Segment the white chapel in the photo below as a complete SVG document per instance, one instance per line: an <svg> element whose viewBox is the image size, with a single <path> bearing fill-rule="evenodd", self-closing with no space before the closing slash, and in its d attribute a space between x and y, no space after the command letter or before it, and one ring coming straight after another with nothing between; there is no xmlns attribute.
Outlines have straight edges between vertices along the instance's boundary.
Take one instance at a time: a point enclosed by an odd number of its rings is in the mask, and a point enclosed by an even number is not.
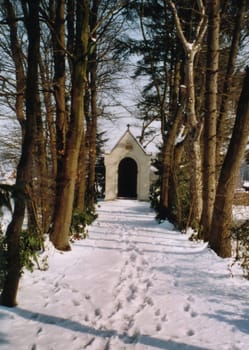
<svg viewBox="0 0 249 350"><path fill-rule="evenodd" d="M150 182L151 154L146 153L142 146L132 134L128 125L126 131L117 143L109 153L105 153L104 159L106 175L105 186L105 200L113 200L117 198L132 198L144 201L149 201Z"/></svg>

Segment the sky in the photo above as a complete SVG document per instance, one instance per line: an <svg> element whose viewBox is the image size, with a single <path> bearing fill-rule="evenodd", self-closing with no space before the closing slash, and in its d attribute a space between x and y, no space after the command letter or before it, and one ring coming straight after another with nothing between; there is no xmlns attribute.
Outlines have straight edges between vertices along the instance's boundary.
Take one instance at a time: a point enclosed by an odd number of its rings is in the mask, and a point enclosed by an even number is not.
<svg viewBox="0 0 249 350"><path fill-rule="evenodd" d="M56 350L60 349L81 350L153 350L158 349L181 350L247 350L249 342L249 281L243 278L241 268L230 259L221 259L202 242L195 242L188 239L191 232L185 234L179 233L168 221L158 225L154 218L155 214L146 202L119 199L114 201L102 201L98 203L98 218L88 229L88 239L72 242L72 251L63 253L55 250L49 242L46 243L46 251L39 256L40 271L37 267L33 273L26 271L22 277L18 297L19 305L15 308L0 307L0 350ZM244 208L241 214L244 218L249 216L248 208Z"/></svg>

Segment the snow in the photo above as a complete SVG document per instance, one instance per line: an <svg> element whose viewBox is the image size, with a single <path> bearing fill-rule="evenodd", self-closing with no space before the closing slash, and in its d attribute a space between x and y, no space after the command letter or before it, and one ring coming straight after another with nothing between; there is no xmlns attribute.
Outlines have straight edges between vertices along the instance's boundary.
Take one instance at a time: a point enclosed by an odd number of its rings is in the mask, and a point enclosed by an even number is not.
<svg viewBox="0 0 249 350"><path fill-rule="evenodd" d="M233 219L235 223L240 223L240 224L247 220L249 220L249 213L248 206L233 206Z"/></svg>
<svg viewBox="0 0 249 350"><path fill-rule="evenodd" d="M154 214L148 203L129 200L117 200L110 202L100 202L98 208L98 218L89 229L89 238L73 243L71 252L62 253L56 250L50 245L46 253L49 267L47 271L36 270L32 273L25 272L21 280L18 296L19 305L15 308L0 307L0 350L55 350L59 349L116 350L134 349L139 350L165 349L196 350L247 350L249 342L249 281L243 279L239 268L229 259L221 259L203 243L190 241L188 235L179 233L169 222L158 224L154 219Z"/></svg>
<svg viewBox="0 0 249 350"><path fill-rule="evenodd" d="M246 181L246 179L243 183L243 187L245 188L249 188L249 181Z"/></svg>

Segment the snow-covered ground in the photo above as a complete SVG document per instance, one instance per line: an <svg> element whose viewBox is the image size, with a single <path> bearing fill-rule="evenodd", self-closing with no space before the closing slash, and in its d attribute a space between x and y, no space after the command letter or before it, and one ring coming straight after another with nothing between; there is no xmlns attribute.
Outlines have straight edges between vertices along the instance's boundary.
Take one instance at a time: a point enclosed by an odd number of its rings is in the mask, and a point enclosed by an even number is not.
<svg viewBox="0 0 249 350"><path fill-rule="evenodd" d="M50 247L48 259L49 267L48 271L25 272L22 278L18 296L19 306L11 309L0 307L0 350L56 350L60 349L81 350L169 349L208 350L247 350L249 346L249 282L240 276L238 268L231 268L231 261L219 259L204 243L190 242L187 235L179 234L169 223L157 224L148 203L129 200L118 200L111 202L100 202L98 210L99 217L89 229L89 238L82 241L76 241L71 252L61 253Z"/></svg>

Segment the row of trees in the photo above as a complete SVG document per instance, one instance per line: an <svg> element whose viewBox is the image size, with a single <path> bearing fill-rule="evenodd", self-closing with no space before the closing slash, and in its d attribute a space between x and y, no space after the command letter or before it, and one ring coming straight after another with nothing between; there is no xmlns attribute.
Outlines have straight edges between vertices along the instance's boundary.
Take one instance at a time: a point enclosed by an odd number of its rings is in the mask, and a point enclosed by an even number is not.
<svg viewBox="0 0 249 350"><path fill-rule="evenodd" d="M7 269L1 299L2 304L12 306L16 304L16 295L23 263L20 240L26 209L28 216L28 235L39 239L45 233L49 232L50 239L56 248L62 250L70 250L69 235L71 224L75 222L82 227L94 216L95 190L95 168L97 153L97 118L100 112L101 105L97 98L97 93L111 88L110 81L115 72L120 69L120 63L115 64L111 52L111 48L115 41L115 28L121 25L120 12L124 5L120 1L80 0L71 1L61 0L23 0L15 1L5 0L0 3L1 17L1 46L2 66L6 68L2 75L2 102L13 110L21 128L21 153L16 174L16 183L12 190L14 205L12 220L7 229L5 242L7 249Z"/></svg>
<svg viewBox="0 0 249 350"><path fill-rule="evenodd" d="M146 76L148 83L144 86L143 93L139 106L144 123L141 140L145 137L146 131L154 120L160 121L162 142L159 164L160 182L160 197L156 205L159 219L170 218L180 227L193 226L196 230L200 238L204 238L221 257L231 256L231 223L233 198L239 169L248 139L248 70L243 84L245 61L239 61L239 55L243 52L248 55L246 48L248 41L248 2L214 0L200 1L165 1L139 1L131 5L133 15L141 25L141 40L130 40L129 51L138 54L140 59L135 75L137 77ZM243 89L239 100L242 84ZM121 50L128 46L124 45Z"/></svg>
<svg viewBox="0 0 249 350"><path fill-rule="evenodd" d="M14 211L5 236L4 246L7 258L6 272L1 299L2 304L12 306L16 304L16 297L23 260L20 252L24 215L28 213L28 235L41 243L43 234L49 232L50 238L57 249L70 250L69 233L75 218L83 227L89 216L93 217L96 192L97 125L99 117L103 115L103 102L100 98L109 94L113 96L116 88L115 78L121 70L127 68L127 57L134 54L137 59L134 78L139 80L142 87L141 97L137 105L143 124L140 141L145 142L154 137L149 131L154 121L159 122L162 142L157 162L160 170L159 196L156 205L160 219L171 218L180 228L190 225L198 231L200 237L210 242L213 249L222 257L231 255L230 225L232 202L236 176L249 133L248 92L248 70L239 103L238 98L243 75L238 68L238 56L248 38L248 5L246 0L205 0L143 0L126 1L90 0L3 0L0 4L1 65L4 69L1 74L2 93L1 103L14 111L21 130L21 150L16 176L16 184L11 189L14 200ZM238 105L237 115L234 119L234 109ZM136 30L137 39L132 33Z"/></svg>

